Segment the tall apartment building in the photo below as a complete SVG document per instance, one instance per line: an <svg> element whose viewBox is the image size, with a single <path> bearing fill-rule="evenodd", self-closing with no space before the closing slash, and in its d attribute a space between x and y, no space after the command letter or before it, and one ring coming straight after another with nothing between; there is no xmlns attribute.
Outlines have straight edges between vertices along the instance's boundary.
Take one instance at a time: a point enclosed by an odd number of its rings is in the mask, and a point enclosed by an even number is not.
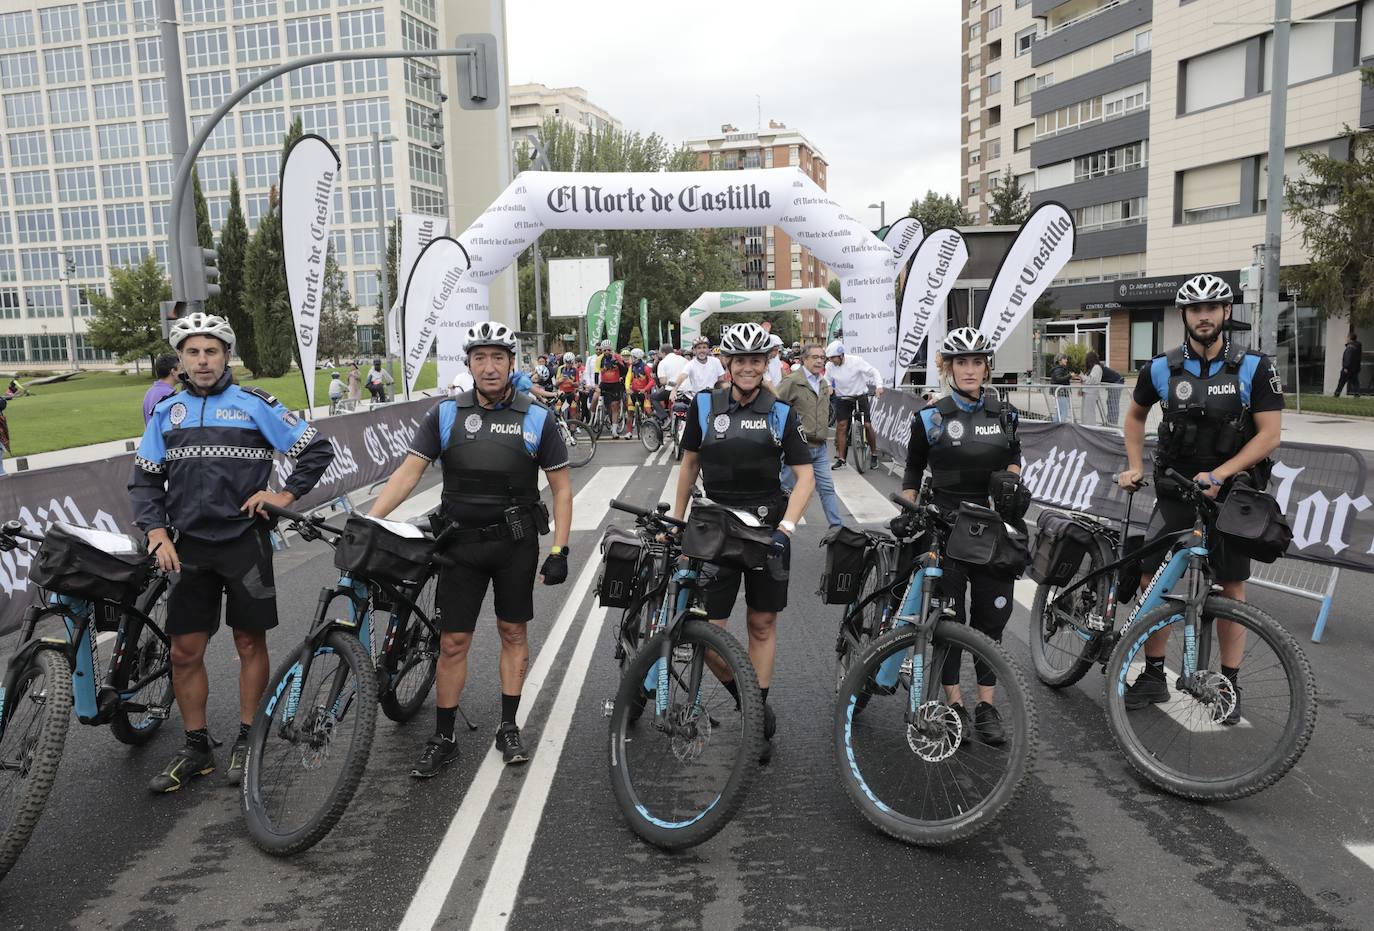
<svg viewBox="0 0 1374 931"><path fill-rule="evenodd" d="M729 124L722 125L720 133L686 141L685 146L698 153L698 166L703 169L728 170L798 166L822 189L826 189L827 162L824 156L802 133L770 119L767 129L746 133ZM778 227L746 227L736 239L746 288L753 290L825 287L831 276L827 267L803 246ZM802 311L801 330L804 337L819 338L825 336L826 328L815 310Z"/></svg>
<svg viewBox="0 0 1374 931"><path fill-rule="evenodd" d="M1049 293L1062 318L1045 326L1046 337L1091 342L1115 369L1131 370L1183 336L1178 316L1171 311L1173 292L1185 277L1202 270L1220 274L1238 288L1239 269L1251 263L1254 245L1263 241L1269 114L1270 0L1237 0L1224 4L1171 0L965 0L964 177L962 195L967 206L985 219L990 190L1007 167L1032 191L1031 204L1057 200L1073 212L1079 231L1075 255ZM1291 41L1285 175L1297 176L1303 150L1343 155L1342 126L1374 125L1374 96L1360 86L1358 68L1374 54L1374 0L1293 0L1295 24ZM1324 320L1295 294L1296 306L1281 315L1279 361L1290 384L1301 374L1304 390L1330 390L1347 324L1339 319ZM1285 217L1281 264L1296 265L1308 261L1299 236ZM1237 317L1247 320L1252 308L1241 305Z"/></svg>
<svg viewBox="0 0 1374 931"><path fill-rule="evenodd" d="M579 133L597 132L607 129L623 130L623 124L601 107L588 100L586 89L578 87L550 88L540 83L511 85L509 92L510 126L513 141L526 140L537 134L545 119L551 116L570 126Z"/></svg>
<svg viewBox="0 0 1374 931"><path fill-rule="evenodd" d="M0 155L0 369L66 365L73 328L78 356L84 364L111 361L87 345L83 335L91 309L86 294L106 289L112 269L137 263L151 250L165 268L171 179L165 85L155 0L8 0L0 14L0 101L4 129ZM374 326L383 246L378 235L373 133L380 133L384 209L445 213L444 161L429 120L443 89L454 94L452 65L441 73L422 60L395 59L333 63L298 71L264 86L236 107L211 138L196 165L216 232L227 216L230 175L237 175L250 229L266 211L269 190L279 179L282 139L293 119L335 144L345 168L335 196L333 246L359 308L364 352L380 351L380 329ZM243 81L291 58L315 52L383 47L438 48L443 40L444 0L181 0L181 30L188 110L194 128Z"/></svg>

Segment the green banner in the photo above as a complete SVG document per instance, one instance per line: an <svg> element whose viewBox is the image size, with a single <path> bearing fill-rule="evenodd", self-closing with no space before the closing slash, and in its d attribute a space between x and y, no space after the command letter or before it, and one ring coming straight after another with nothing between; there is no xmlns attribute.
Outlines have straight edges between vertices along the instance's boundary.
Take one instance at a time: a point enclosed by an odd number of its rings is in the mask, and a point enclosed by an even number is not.
<svg viewBox="0 0 1374 931"><path fill-rule="evenodd" d="M639 304L640 322L640 330L645 349L648 350L650 337L648 326L648 302L646 298L640 298Z"/></svg>
<svg viewBox="0 0 1374 931"><path fill-rule="evenodd" d="M611 340L614 348L618 350L621 344L619 336L625 284L623 280L616 280L611 283L606 291L605 329L607 339Z"/></svg>
<svg viewBox="0 0 1374 931"><path fill-rule="evenodd" d="M586 317L589 351L601 338L605 321L607 306L607 292L603 290L595 293L589 300Z"/></svg>
<svg viewBox="0 0 1374 931"><path fill-rule="evenodd" d="M828 330L828 339L833 340L837 338L841 329L843 314L837 312L830 322Z"/></svg>

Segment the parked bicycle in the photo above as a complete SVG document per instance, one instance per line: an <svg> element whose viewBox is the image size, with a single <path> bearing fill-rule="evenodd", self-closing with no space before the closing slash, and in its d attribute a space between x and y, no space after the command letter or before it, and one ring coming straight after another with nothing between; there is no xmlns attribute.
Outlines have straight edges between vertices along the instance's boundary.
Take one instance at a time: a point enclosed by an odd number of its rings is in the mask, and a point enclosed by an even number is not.
<svg viewBox="0 0 1374 931"><path fill-rule="evenodd" d="M596 437L587 425L577 420L570 420L563 409L555 408L553 412L561 435L568 453L570 467L577 468L586 465L595 456Z"/></svg>
<svg viewBox="0 0 1374 931"><path fill-rule="evenodd" d="M1174 794L1201 801L1229 800L1253 794L1277 782L1297 763L1311 737L1316 717L1315 682L1310 666L1295 638L1258 607L1214 594L1208 544L1218 506L1194 482L1170 469L1166 474L1197 511L1193 527L1142 546L1143 537L1131 534L1131 492L1118 530L1084 515L1056 513L1051 525L1043 514L1036 552L1037 589L1030 616L1030 650L1037 675L1050 688L1063 688L1080 680L1095 661L1106 675L1106 713L1111 732L1134 769L1150 782ZM1165 663L1172 696L1168 702L1128 712L1125 693L1144 665L1144 643L1158 632L1170 632ZM1228 620L1244 630L1243 687L1229 680L1220 670L1219 620ZM1142 557L1167 547L1167 557L1118 630L1114 626L1119 606L1137 597Z"/></svg>
<svg viewBox="0 0 1374 931"><path fill-rule="evenodd" d="M868 422L867 405L854 403L848 435L849 449L856 470L860 475L868 468L870 461L870 448L868 438Z"/></svg>
<svg viewBox="0 0 1374 931"><path fill-rule="evenodd" d="M890 499L916 517L914 535L926 535L928 543L905 579L891 569L897 541L882 542L867 565L867 594L850 603L840 624L840 663L844 674L837 691L834 719L834 744L839 774L847 794L865 818L889 836L917 845L943 845L982 831L1013 800L1035 756L1037 736L1033 705L1022 676L999 645L982 633L956 621L938 590L951 528L949 517L931 503L927 488L915 504L896 493ZM953 706L963 703L942 684L950 662L958 663L960 682L973 682L979 669L993 672L997 683L996 706L1005 726L1005 740L996 744L976 739L970 721Z"/></svg>
<svg viewBox="0 0 1374 931"><path fill-rule="evenodd" d="M612 561L629 564L630 587L611 590L604 572L601 587L602 602L625 609L616 634L616 657L623 671L616 697L605 706L610 720L610 774L613 793L632 830L649 843L671 851L699 845L720 831L738 811L756 774L763 740L763 706L755 672L745 648L727 631L710 623L702 606L702 558L683 554L674 532L687 525L667 515L667 503L651 511L613 499L611 507L636 516L637 533L619 537L624 550L608 557L608 573ZM738 700L720 683L733 680Z"/></svg>
<svg viewBox="0 0 1374 931"><path fill-rule="evenodd" d="M374 735L378 702L387 716L399 722L411 719L424 702L435 679L439 637L434 621L435 578L444 532L433 538L419 528L357 516L349 518L342 529L320 518L263 504L268 513L291 522L291 528L308 540L322 539L335 549L335 565L343 571L336 585L321 589L316 615L302 644L274 671L253 722L242 788L242 809L254 844L272 855L287 856L308 849L327 835L348 807L365 770ZM376 663L371 657L377 611L390 614Z"/></svg>
<svg viewBox="0 0 1374 931"><path fill-rule="evenodd" d="M26 530L18 520L0 526L0 550L14 550L22 539L39 545L30 569L30 582L47 590L44 597L24 612L17 652L10 659L0 683L0 878L7 874L30 839L56 778L74 706L80 724L109 725L116 740L136 747L148 742L167 718L173 701L169 640L164 628L166 579L136 540L124 535L54 523L45 534ZM114 630L115 639L109 663L98 680L97 630ZM39 633L39 625L48 619L61 621L60 636Z"/></svg>

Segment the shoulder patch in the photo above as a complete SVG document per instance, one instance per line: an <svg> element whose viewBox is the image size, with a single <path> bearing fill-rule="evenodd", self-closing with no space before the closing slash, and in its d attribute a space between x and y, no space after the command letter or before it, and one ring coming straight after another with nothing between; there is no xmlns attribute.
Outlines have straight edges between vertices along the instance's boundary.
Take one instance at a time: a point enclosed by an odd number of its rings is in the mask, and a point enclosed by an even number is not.
<svg viewBox="0 0 1374 931"><path fill-rule="evenodd" d="M258 398L268 404L274 406L280 403L273 395L264 389L256 386L240 386L241 390Z"/></svg>

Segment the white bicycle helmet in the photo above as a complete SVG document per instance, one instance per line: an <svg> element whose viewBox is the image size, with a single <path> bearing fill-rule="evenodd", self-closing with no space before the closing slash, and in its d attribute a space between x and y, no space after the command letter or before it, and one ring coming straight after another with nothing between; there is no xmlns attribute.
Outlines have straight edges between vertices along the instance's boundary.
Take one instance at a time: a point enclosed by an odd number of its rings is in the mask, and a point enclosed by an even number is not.
<svg viewBox="0 0 1374 931"><path fill-rule="evenodd" d="M645 355L643 350L639 348L633 348L630 353L631 357L636 361L643 360Z"/></svg>
<svg viewBox="0 0 1374 931"><path fill-rule="evenodd" d="M755 323L741 323L731 327L724 333L721 343L721 354L725 356L750 355L766 355L770 348L770 339L768 333Z"/></svg>
<svg viewBox="0 0 1374 931"><path fill-rule="evenodd" d="M483 321L469 328L465 335L462 348L465 357L472 349L485 346L495 346L506 349L513 355L518 355L519 343L513 331L504 324L491 321Z"/></svg>
<svg viewBox="0 0 1374 931"><path fill-rule="evenodd" d="M775 349L781 350L784 344L782 338L775 334L769 334L769 350L771 351Z"/></svg>
<svg viewBox="0 0 1374 931"><path fill-rule="evenodd" d="M1178 290L1176 296L1176 306L1180 308L1201 304L1233 304L1234 296L1231 287L1223 279L1211 274L1203 273L1194 276L1186 281Z"/></svg>
<svg viewBox="0 0 1374 931"><path fill-rule="evenodd" d="M693 342L693 349L699 346L704 345L710 348L710 339L703 335L699 335Z"/></svg>
<svg viewBox="0 0 1374 931"><path fill-rule="evenodd" d="M576 361L576 357L574 353L570 352L566 352L563 354L562 361L566 364L574 364Z"/></svg>
<svg viewBox="0 0 1374 931"><path fill-rule="evenodd" d="M831 342L826 348L825 353L827 358L839 356L842 357L845 355L845 347L840 341L836 340Z"/></svg>
<svg viewBox="0 0 1374 931"><path fill-rule="evenodd" d="M991 359L993 354L993 347L989 340L978 329L971 327L960 327L948 333L943 341L940 351L941 355L947 359L958 356L973 355L984 355Z"/></svg>
<svg viewBox="0 0 1374 931"><path fill-rule="evenodd" d="M225 343L228 351L232 351L235 344L235 334L231 326L224 318L202 312L196 312L172 322L169 334L169 342L173 349L177 350L186 338L195 335L205 335L214 337Z"/></svg>
<svg viewBox="0 0 1374 931"><path fill-rule="evenodd" d="M536 367L535 373L540 380L545 380L549 379L550 375L549 369L545 365L540 365Z"/></svg>

